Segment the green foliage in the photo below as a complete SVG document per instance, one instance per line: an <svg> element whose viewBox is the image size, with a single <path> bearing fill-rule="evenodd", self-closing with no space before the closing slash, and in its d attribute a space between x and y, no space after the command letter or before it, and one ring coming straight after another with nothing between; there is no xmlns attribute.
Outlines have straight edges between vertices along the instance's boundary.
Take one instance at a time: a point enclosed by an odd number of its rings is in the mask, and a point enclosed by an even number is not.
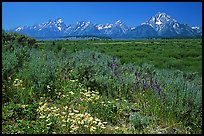
<svg viewBox="0 0 204 136"><path fill-rule="evenodd" d="M131 123L135 129L142 129L146 126L148 125L148 118L137 113L135 113L131 115L130 116L129 118Z"/></svg>
<svg viewBox="0 0 204 136"><path fill-rule="evenodd" d="M200 39L169 40L120 41L40 41L36 44L34 39L15 33L7 33L2 30L2 40L3 44L2 49L2 97L2 134L24 134L79 133L115 133L113 134L123 133L202 133L202 100L201 51Z"/></svg>

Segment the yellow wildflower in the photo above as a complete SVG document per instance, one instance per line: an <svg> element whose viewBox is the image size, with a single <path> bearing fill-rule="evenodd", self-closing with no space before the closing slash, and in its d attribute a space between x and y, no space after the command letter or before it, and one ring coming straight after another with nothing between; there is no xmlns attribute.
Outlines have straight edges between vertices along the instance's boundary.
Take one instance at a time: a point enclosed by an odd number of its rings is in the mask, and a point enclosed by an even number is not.
<svg viewBox="0 0 204 136"><path fill-rule="evenodd" d="M76 110L73 110L73 112L78 113L80 111Z"/></svg>
<svg viewBox="0 0 204 136"><path fill-rule="evenodd" d="M92 126L91 125L90 131L93 132L96 130L96 127Z"/></svg>

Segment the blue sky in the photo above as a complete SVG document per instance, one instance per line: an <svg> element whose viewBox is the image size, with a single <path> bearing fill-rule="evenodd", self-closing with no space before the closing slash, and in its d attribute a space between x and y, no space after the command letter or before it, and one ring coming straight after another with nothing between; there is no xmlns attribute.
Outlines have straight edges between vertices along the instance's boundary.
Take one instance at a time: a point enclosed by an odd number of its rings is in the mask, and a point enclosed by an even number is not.
<svg viewBox="0 0 204 136"><path fill-rule="evenodd" d="M127 25L132 27L137 26L146 21L152 16L153 16L158 12L164 12L166 13L179 22L188 24L191 26L196 26L194 25L201 26L202 24L202 2L2 2L2 27L7 30L14 28L18 26L33 25L48 21L57 17L61 17L65 24L73 24L79 21L90 21L99 24L114 23L118 20L123 21Z"/></svg>

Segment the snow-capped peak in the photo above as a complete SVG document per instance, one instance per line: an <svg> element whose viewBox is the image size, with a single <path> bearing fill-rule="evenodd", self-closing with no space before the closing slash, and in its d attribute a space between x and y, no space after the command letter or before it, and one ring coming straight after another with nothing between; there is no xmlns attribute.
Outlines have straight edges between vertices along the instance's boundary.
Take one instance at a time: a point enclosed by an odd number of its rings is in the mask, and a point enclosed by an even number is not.
<svg viewBox="0 0 204 136"><path fill-rule="evenodd" d="M98 30L104 29L102 28L105 27L101 24L100 24L96 26Z"/></svg>
<svg viewBox="0 0 204 136"><path fill-rule="evenodd" d="M176 20L172 18L168 15L167 14L162 12L159 12L154 15L156 16L153 16L147 21L141 24L142 25L146 24L147 25L151 26L153 28L157 31L161 31L167 29L169 27L173 27L173 29L178 29L179 25L179 24Z"/></svg>
<svg viewBox="0 0 204 136"><path fill-rule="evenodd" d="M88 21L81 21L74 24L66 25L61 18L56 18L43 23L37 24L32 26L16 27L16 28L12 30L14 31L27 34L32 36L36 36L38 37L42 36L50 37L48 36L55 37L53 36L72 35L104 35L112 37L120 37L125 36L132 37L130 36L137 37L143 36L141 37L143 37L151 35L152 36L168 36L166 37L173 36L182 35L186 36L198 34L196 35L202 35L202 26L200 27L196 26L190 27L189 26L182 23L182 24L178 22L165 13L159 12L158 12L147 21L143 23L139 26L134 27L130 27L126 26L126 24L120 20L118 20L114 23L100 24L93 24L92 22Z"/></svg>
<svg viewBox="0 0 204 136"><path fill-rule="evenodd" d="M20 31L22 28L23 27L18 27L17 26L16 31Z"/></svg>
<svg viewBox="0 0 204 136"><path fill-rule="evenodd" d="M192 26L194 27L190 27L193 29L201 29L197 26Z"/></svg>
<svg viewBox="0 0 204 136"><path fill-rule="evenodd" d="M60 17L57 21L57 23L62 23L63 21Z"/></svg>
<svg viewBox="0 0 204 136"><path fill-rule="evenodd" d="M116 23L122 23L122 21L121 20L117 20Z"/></svg>
<svg viewBox="0 0 204 136"><path fill-rule="evenodd" d="M121 20L117 20L115 23L115 25L123 25L124 24Z"/></svg>
<svg viewBox="0 0 204 136"><path fill-rule="evenodd" d="M136 27L130 27L131 31L132 30L136 29Z"/></svg>
<svg viewBox="0 0 204 136"><path fill-rule="evenodd" d="M103 27L106 28L111 28L112 26L112 24L107 24Z"/></svg>

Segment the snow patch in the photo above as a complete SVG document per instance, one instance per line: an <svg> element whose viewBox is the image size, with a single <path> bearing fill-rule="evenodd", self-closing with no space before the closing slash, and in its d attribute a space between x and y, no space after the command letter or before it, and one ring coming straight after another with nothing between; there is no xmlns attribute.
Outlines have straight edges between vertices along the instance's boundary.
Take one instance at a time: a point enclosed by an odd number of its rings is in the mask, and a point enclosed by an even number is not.
<svg viewBox="0 0 204 136"><path fill-rule="evenodd" d="M103 26L99 26L97 27L98 29L99 30L103 29Z"/></svg>
<svg viewBox="0 0 204 136"><path fill-rule="evenodd" d="M190 28L194 29L199 29L199 27L197 26L195 26Z"/></svg>
<svg viewBox="0 0 204 136"><path fill-rule="evenodd" d="M62 19L58 19L57 23L62 23L63 22Z"/></svg>
<svg viewBox="0 0 204 136"><path fill-rule="evenodd" d="M18 31L19 31L23 28L19 27L15 30Z"/></svg>
<svg viewBox="0 0 204 136"><path fill-rule="evenodd" d="M112 26L112 24L108 24L103 28L111 28Z"/></svg>
<svg viewBox="0 0 204 136"><path fill-rule="evenodd" d="M155 23L158 25L162 24L162 23L160 20Z"/></svg>
<svg viewBox="0 0 204 136"><path fill-rule="evenodd" d="M58 27L59 31L61 31L61 27Z"/></svg>

